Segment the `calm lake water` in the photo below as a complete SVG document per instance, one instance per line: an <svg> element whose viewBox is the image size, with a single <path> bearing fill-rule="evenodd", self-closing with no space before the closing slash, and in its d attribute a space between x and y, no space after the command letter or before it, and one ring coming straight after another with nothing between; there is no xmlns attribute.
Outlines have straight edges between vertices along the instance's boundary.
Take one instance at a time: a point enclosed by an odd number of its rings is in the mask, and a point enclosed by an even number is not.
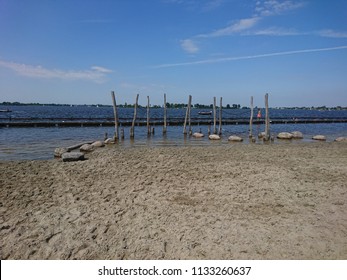
<svg viewBox="0 0 347 280"><path fill-rule="evenodd" d="M53 158L53 152L56 147L66 147L80 142L96 140L103 140L105 132L112 137L114 133L114 127L49 127L41 128L28 127L22 128L4 127L0 128L0 160L14 160L23 159L28 160L49 159ZM234 134L244 137L244 143L248 143L248 125L223 125L222 141L209 141L207 137L197 139L183 136L183 126L168 126L166 136L162 136L162 126L156 126L154 135L147 137L147 129L144 125L135 127L135 140L129 140L129 127L124 127L125 133L125 139L117 144L124 147L141 146L165 146L210 145L238 145L228 143L227 138ZM79 106L75 107L55 106L15 106L5 107L1 106L0 109L9 109L13 111L0 114L0 122L16 121L27 122L61 120L70 118L74 120L113 120L113 109L109 107L95 107ZM347 123L311 123L307 124L272 124L270 128L273 135L284 131L290 132L298 130L304 134L304 139L286 142L292 144L304 141L311 142L312 135L321 134L326 135L328 141L333 141L336 137L343 136L347 137ZM290 110L281 110L271 109L270 114L270 119L291 119L295 118L304 119L347 119L347 111ZM239 110L223 110L223 119L249 119L250 111L241 109ZM185 109L168 109L168 119L184 119ZM120 108L119 113L121 119L130 120L133 115L133 109ZM161 119L163 115L163 109L151 109L151 118ZM211 116L202 116L197 113L200 111L209 111L209 109L202 110L192 109L192 118L211 119ZM206 125L193 126L193 132L201 131L206 134L208 129ZM254 135L264 130L264 124L253 126ZM146 117L146 108L140 108L137 115L141 119ZM276 139L275 143L280 142Z"/></svg>

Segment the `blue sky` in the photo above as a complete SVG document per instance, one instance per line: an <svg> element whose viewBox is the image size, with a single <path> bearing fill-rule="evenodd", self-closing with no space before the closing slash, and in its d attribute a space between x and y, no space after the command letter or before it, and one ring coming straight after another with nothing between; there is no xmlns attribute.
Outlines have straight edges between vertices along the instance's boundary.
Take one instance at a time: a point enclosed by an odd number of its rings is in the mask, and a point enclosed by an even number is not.
<svg viewBox="0 0 347 280"><path fill-rule="evenodd" d="M51 0L0 0L0 101L85 104L111 104L110 90L116 91L118 103L134 103L136 93L140 94L140 103L145 105L149 94L152 104L163 104L163 93L167 93L167 102L187 103L189 93L193 96L193 103L211 104L214 96L223 98L224 103L249 105L250 96L254 96L255 105L263 106L265 93L269 93L269 106L347 106L347 1L343 0L148 0L95 0L91 1Z"/></svg>

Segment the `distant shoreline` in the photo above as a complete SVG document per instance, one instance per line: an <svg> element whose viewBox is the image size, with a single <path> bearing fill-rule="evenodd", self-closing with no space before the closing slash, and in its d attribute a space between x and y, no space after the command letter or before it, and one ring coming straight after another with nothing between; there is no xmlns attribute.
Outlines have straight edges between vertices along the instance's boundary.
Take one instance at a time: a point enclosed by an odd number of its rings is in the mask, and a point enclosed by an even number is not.
<svg viewBox="0 0 347 280"><path fill-rule="evenodd" d="M69 104L47 103L29 103L13 102L9 102L3 101L5 102L0 103L0 106L42 106L75 107L112 107L112 105L98 104ZM330 107L324 106L316 106L318 107L313 106L309 107L304 106L302 107L270 107L270 109L281 110L321 110L325 111L340 110L347 110L347 107L341 106ZM241 107L239 104L233 104L231 107L228 103L227 105L222 107L224 109L231 109L235 110L240 109L251 109L246 106ZM168 109L175 108L173 109L182 108L186 108L188 104L180 103L170 103L167 107ZM209 109L213 107L212 105L196 104L191 107L195 109ZM124 103L126 104L118 104L117 107L122 108L134 108L134 104L130 104ZM153 105L149 108L163 108L163 105ZM138 105L139 108L143 108L147 106ZM262 108L257 106L254 108Z"/></svg>

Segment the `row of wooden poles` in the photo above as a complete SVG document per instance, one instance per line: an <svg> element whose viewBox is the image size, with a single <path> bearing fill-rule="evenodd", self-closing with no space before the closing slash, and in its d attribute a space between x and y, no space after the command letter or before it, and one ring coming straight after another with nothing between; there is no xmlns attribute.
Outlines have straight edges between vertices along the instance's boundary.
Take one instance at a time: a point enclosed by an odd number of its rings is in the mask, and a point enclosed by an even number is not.
<svg viewBox="0 0 347 280"><path fill-rule="evenodd" d="M217 131L217 116L216 101L216 97L214 97L213 108L213 129L212 133L222 135L222 97L220 98L219 117L219 126ZM114 91L111 92L113 104L114 115L115 121L115 129L114 140L124 139L124 128L121 129L121 135L119 132L119 120L116 99ZM191 116L191 111L192 97L193 96L189 95L188 104L186 111L183 129L183 134L187 134L192 135ZM263 139L267 141L270 139L270 123L269 114L268 99L268 95L266 92L265 97L265 134ZM135 103L134 108L134 113L132 123L130 130L130 138L134 138L135 122L136 122L137 114L138 102L139 94L137 94ZM147 96L147 131L148 135L154 134L154 128L151 129L150 122L150 98L151 97ZM164 94L164 99L163 134L166 134L167 130L167 119L166 94ZM253 96L251 96L251 100L250 105L251 110L249 128L249 137L253 136L252 130L253 120ZM210 135L210 127L208 132ZM188 124L188 132L187 129L187 122Z"/></svg>

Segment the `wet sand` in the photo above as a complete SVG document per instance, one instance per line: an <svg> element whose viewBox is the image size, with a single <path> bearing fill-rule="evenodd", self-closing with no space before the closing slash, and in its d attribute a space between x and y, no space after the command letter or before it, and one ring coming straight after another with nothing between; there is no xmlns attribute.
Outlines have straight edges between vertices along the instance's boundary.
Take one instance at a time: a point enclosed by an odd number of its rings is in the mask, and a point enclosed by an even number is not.
<svg viewBox="0 0 347 280"><path fill-rule="evenodd" d="M87 161L65 163L60 160L0 162L0 259L7 259L327 259L347 259L347 143L259 144L233 144L215 147L148 147L122 148L111 146L101 148L87 155Z"/></svg>

